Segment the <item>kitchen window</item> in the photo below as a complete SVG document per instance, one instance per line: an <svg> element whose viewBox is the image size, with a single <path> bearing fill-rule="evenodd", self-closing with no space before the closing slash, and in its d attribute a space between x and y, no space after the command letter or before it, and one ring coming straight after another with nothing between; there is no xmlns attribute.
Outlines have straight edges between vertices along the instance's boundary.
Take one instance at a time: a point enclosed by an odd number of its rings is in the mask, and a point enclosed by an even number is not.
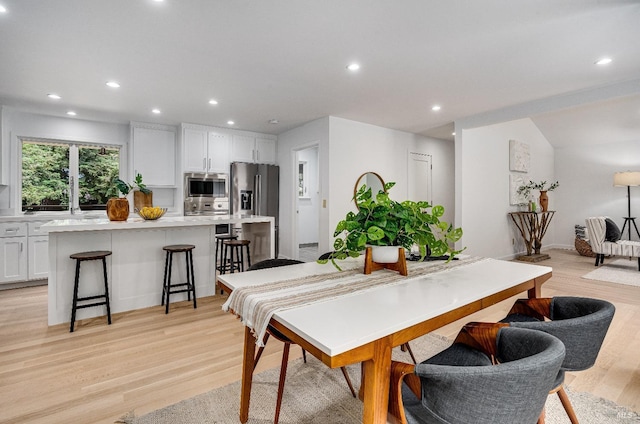
<svg viewBox="0 0 640 424"><path fill-rule="evenodd" d="M113 179L119 175L120 148L60 141L49 141L22 139L22 183L21 187L22 211L66 211L71 209L90 210L104 210L111 191Z"/></svg>

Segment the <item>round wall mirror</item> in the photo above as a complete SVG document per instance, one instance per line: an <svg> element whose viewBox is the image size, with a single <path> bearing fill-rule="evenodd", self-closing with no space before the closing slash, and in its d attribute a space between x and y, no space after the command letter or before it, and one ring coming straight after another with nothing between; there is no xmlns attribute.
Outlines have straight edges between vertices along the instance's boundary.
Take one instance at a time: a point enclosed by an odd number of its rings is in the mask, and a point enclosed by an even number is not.
<svg viewBox="0 0 640 424"><path fill-rule="evenodd" d="M384 181L380 175L374 172L366 172L361 175L358 179L354 187L354 203L356 194L362 185L366 183L366 186L372 190L372 195L375 196L380 190L384 190ZM357 202L356 205L357 208Z"/></svg>

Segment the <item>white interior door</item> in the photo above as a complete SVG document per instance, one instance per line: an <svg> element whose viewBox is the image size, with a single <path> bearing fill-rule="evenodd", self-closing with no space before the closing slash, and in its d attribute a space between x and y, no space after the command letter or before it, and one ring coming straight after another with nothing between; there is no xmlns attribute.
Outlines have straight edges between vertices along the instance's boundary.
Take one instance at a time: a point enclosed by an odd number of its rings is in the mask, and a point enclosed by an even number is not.
<svg viewBox="0 0 640 424"><path fill-rule="evenodd" d="M311 251L317 245L319 240L319 229L320 207L318 160L318 146L313 146L296 151L296 181L294 197L296 200L296 234L294 248L299 260L306 260L314 259L310 256L306 257L300 257L300 247L306 248Z"/></svg>
<svg viewBox="0 0 640 424"><path fill-rule="evenodd" d="M432 193L432 156L427 154L409 152L408 163L408 200L419 201L423 200L433 204Z"/></svg>

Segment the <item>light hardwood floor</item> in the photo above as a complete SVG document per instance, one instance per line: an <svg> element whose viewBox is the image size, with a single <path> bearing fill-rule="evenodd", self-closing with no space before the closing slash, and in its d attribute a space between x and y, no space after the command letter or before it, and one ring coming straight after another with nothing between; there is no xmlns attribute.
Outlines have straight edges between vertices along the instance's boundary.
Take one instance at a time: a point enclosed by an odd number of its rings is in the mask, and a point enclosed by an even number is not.
<svg viewBox="0 0 640 424"><path fill-rule="evenodd" d="M47 295L46 286L0 291L0 423L112 423L128 411L142 414L238 380L241 374L243 327L233 315L221 312L222 296L200 299L196 311L188 302L174 303L168 316L160 306L138 311L116 314L110 327L102 317L78 322L75 333L69 333L67 325L47 327ZM640 412L640 288L579 278L594 268L594 260L580 256L573 251L549 250L552 258L540 264L553 267L553 277L543 287L543 296L572 295L605 298L616 305L616 314L595 367L589 370L567 375L569 389L590 392ZM469 321L494 321L502 318L514 301L510 299L439 330L439 334L454 337L461 325ZM282 344L273 342L268 345L258 371L279 365ZM293 359L299 356L299 349L294 349Z"/></svg>

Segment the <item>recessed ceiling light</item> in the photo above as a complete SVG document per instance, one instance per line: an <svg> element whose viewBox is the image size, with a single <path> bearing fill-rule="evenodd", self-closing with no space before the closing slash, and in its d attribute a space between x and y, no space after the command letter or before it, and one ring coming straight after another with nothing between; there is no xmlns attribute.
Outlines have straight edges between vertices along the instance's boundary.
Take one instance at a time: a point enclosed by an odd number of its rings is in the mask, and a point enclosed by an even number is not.
<svg viewBox="0 0 640 424"><path fill-rule="evenodd" d="M235 123L234 121L230 120L226 122L228 123L226 124L230 125L234 125Z"/></svg>
<svg viewBox="0 0 640 424"><path fill-rule="evenodd" d="M351 63L346 67L349 71L353 71L354 72L360 69L360 65L356 63Z"/></svg>
<svg viewBox="0 0 640 424"><path fill-rule="evenodd" d="M209 104L213 105L217 105L218 103L218 101L214 99L210 99L212 100L209 100Z"/></svg>
<svg viewBox="0 0 640 424"><path fill-rule="evenodd" d="M441 106L437 105L435 105L432 107L432 111L437 111L441 110Z"/></svg>
<svg viewBox="0 0 640 424"><path fill-rule="evenodd" d="M70 116L75 116L78 114L74 111L70 111L72 110L68 111L67 112L66 114Z"/></svg>
<svg viewBox="0 0 640 424"><path fill-rule="evenodd" d="M47 95L50 98L55 100L59 100L62 98L58 95L53 93L51 93Z"/></svg>
<svg viewBox="0 0 640 424"><path fill-rule="evenodd" d="M106 83L106 85L112 88L120 88L120 84L118 82L112 81L110 81Z"/></svg>
<svg viewBox="0 0 640 424"><path fill-rule="evenodd" d="M6 13L7 11L7 10L4 6L0 5L0 13Z"/></svg>
<svg viewBox="0 0 640 424"><path fill-rule="evenodd" d="M596 65L606 65L611 63L612 61L612 59L607 57L604 57L595 62Z"/></svg>
<svg viewBox="0 0 640 424"><path fill-rule="evenodd" d="M452 132L452 136L455 136L457 134L454 132Z"/></svg>
<svg viewBox="0 0 640 424"><path fill-rule="evenodd" d="M271 124L278 124L279 122L280 121L276 119L272 119L268 121Z"/></svg>
<svg viewBox="0 0 640 424"><path fill-rule="evenodd" d="M157 108L153 108L155 109L152 109L152 112L155 114L160 114L161 112L161 110Z"/></svg>

